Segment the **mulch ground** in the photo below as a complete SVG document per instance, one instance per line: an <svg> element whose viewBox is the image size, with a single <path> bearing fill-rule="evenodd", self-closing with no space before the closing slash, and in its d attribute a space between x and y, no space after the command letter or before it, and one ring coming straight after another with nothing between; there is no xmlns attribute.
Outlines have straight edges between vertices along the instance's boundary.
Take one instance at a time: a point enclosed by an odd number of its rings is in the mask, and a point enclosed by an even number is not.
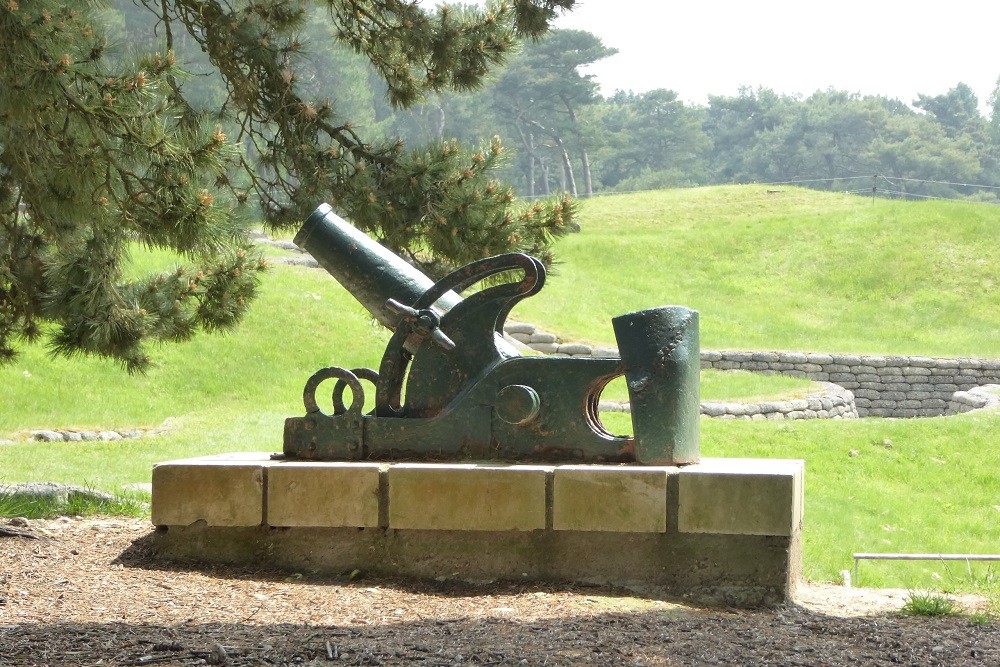
<svg viewBox="0 0 1000 667"><path fill-rule="evenodd" d="M509 583L473 584L320 578L304 573L281 573L158 562L149 558L150 525L142 520L65 520L32 522L0 532L0 665L442 665L741 665L1000 666L1000 626L974 622L968 617L925 618L899 615L899 594L806 585L799 604L761 611L692 608L666 601L644 599L603 588L555 587Z"/></svg>

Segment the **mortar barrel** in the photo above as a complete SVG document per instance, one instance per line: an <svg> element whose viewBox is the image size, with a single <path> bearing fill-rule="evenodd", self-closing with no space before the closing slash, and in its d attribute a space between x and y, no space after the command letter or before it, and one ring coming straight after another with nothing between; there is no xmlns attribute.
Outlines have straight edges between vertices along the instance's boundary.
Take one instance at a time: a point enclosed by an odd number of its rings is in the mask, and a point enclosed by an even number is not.
<svg viewBox="0 0 1000 667"><path fill-rule="evenodd" d="M698 312L681 306L666 306L623 315L612 319L628 389L634 431L636 459L638 463L653 465L680 465L698 462L700 454L700 357Z"/></svg>
<svg viewBox="0 0 1000 667"><path fill-rule="evenodd" d="M294 243L311 254L322 267L335 278L381 323L389 329L394 329L400 317L386 308L386 301L390 298L410 306L435 283L419 270L336 215L328 204L321 204L309 217L294 238ZM434 304L435 309L444 313L463 300L456 292L448 292Z"/></svg>

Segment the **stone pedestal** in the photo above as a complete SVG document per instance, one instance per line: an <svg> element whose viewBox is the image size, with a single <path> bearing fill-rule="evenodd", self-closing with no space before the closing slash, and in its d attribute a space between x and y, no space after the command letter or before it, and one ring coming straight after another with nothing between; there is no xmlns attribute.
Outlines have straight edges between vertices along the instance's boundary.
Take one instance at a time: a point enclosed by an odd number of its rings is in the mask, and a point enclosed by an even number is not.
<svg viewBox="0 0 1000 667"><path fill-rule="evenodd" d="M783 460L711 459L683 467L571 465L512 465L485 463L355 463L271 461L269 454L231 454L162 463L154 467L152 508L157 556L207 562L264 565L299 571L337 574L359 570L370 575L577 582L619 585L648 594L684 597L696 602L746 606L781 603L792 598L801 570L804 462Z"/></svg>

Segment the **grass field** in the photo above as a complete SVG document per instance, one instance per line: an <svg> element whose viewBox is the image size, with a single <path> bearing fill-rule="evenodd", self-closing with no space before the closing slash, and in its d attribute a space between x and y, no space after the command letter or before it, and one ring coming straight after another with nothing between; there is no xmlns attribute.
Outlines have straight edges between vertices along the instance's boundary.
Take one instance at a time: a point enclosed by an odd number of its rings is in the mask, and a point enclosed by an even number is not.
<svg viewBox="0 0 1000 667"><path fill-rule="evenodd" d="M743 187L655 193L590 200L582 205L583 232L560 243L561 265L541 293L519 306L514 315L574 338L613 345L610 317L630 310L674 302L701 310L702 347L1000 357L1000 249L1000 209L976 205L887 203L795 189L769 196L760 188ZM14 365L0 369L0 439L19 439L32 428L169 426L165 436L109 443L10 444L0 447L0 483L39 480L84 484L112 492L125 484L149 481L151 467L159 461L229 451L278 451L284 417L302 414L301 387L310 373L327 365L376 367L388 336L325 272L278 266L265 277L260 299L239 331L227 336L200 336L188 344L153 349L154 366L146 376L132 377L103 361L50 359L43 348L26 348ZM806 459L807 465L805 551L807 577L836 581L856 551L996 553L1000 539L1000 414L931 419L786 422L702 422L702 455ZM862 585L1000 592L1000 567L916 563L911 565L864 563ZM759 398L803 390L800 381L705 372L701 394L708 400ZM169 257L140 255L143 266L171 261Z"/></svg>
<svg viewBox="0 0 1000 667"><path fill-rule="evenodd" d="M544 290L515 309L514 316L581 341L613 345L612 316L668 303L699 310L702 349L746 349L1000 358L1000 207L977 204L890 201L790 188L770 195L764 185L662 191L596 198L584 202L580 216L582 231L559 242L559 266Z"/></svg>

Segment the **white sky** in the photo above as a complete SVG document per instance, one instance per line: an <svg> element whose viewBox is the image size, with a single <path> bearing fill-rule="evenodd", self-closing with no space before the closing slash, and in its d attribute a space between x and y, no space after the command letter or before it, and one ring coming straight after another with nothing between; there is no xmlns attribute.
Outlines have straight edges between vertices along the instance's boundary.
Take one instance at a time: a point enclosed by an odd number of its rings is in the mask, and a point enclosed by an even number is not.
<svg viewBox="0 0 1000 667"><path fill-rule="evenodd" d="M620 89L641 92L658 88L674 89L684 101L705 104L708 94L735 95L741 85L771 88L779 93L806 95L830 88L865 94L881 94L910 104L919 93L938 96L962 81L974 89L983 110L1000 74L1000 4L991 0L952 0L932 3L928 0L846 0L819 2L812 0L581 0L574 11L558 19L556 27L586 30L599 36L605 45L619 49L619 53L589 68L606 96Z"/></svg>

